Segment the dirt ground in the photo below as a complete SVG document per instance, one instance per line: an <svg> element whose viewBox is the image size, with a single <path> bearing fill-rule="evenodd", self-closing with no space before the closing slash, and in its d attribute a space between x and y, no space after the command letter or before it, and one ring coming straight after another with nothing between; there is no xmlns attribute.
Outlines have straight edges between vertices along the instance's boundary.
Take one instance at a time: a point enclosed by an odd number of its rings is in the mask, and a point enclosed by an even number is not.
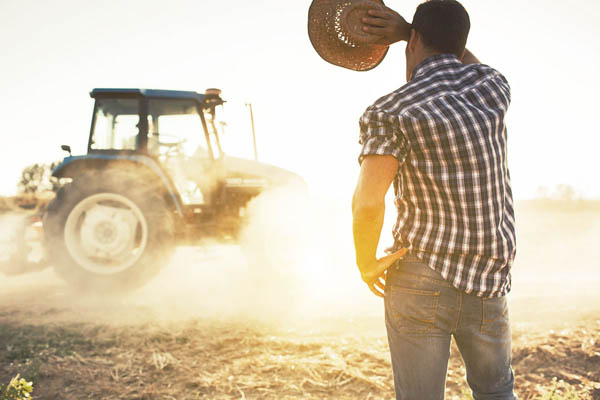
<svg viewBox="0 0 600 400"><path fill-rule="evenodd" d="M386 399L394 397L389 357L382 316L375 313L341 313L317 316L313 313L297 311L292 318L262 319L232 312L212 313L197 304L194 311L184 309L169 296L160 296L152 285L137 297L116 300L84 299L76 296L49 271L12 279L0 297L0 381L5 383L18 373L34 382L34 399L251 399L255 398L290 399ZM593 291L565 294L560 305L553 304L541 293L526 297L516 297L511 300L514 346L513 354L517 393L521 399L600 399L600 308L597 301L590 301ZM454 347L448 373L447 399L471 399L464 378L464 369L458 352ZM192 303L192 292L180 280L175 286L181 290L176 297ZM152 302L148 293L157 295ZM211 304L221 309L223 304Z"/></svg>
<svg viewBox="0 0 600 400"><path fill-rule="evenodd" d="M314 244L296 274L250 268L235 245L180 248L158 277L137 292L118 298L95 298L74 291L54 275L51 269L9 277L0 273L0 384L5 384L18 373L33 383L35 400L79 399L388 399L393 397L393 382L380 300L362 286L353 262L351 240L345 237L351 231L342 218L332 222L330 229L313 233ZM514 270L513 289L509 297L513 335L513 365L516 377L516 391L520 399L600 399L600 303L597 244L600 233L600 207L560 211L536 207L532 210L521 208L519 234L521 245ZM453 348L448 374L446 399L471 399L459 353ZM330 237L341 237L340 243L330 246ZM329 219L336 213L324 211Z"/></svg>

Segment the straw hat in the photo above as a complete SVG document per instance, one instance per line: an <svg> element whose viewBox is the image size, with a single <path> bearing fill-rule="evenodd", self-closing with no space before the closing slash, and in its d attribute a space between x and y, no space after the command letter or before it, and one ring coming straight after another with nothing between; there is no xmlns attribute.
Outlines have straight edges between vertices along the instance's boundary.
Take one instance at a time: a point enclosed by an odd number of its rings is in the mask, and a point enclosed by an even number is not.
<svg viewBox="0 0 600 400"><path fill-rule="evenodd" d="M389 46L374 44L380 37L363 31L362 18L366 16L369 9L378 8L383 9L383 0L313 0L309 10L308 21L308 31L311 42L318 54L325 60L335 65L358 71L366 71L375 67L384 59Z"/></svg>

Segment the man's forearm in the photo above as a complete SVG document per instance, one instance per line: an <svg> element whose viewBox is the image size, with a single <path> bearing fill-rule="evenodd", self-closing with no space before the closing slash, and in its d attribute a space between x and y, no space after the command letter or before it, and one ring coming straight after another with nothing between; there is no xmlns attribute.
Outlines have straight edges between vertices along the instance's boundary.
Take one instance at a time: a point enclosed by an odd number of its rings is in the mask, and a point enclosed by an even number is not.
<svg viewBox="0 0 600 400"><path fill-rule="evenodd" d="M385 211L385 203L369 207L353 207L353 232L356 255L356 262L362 273L367 271L364 270L376 260L376 254L384 219Z"/></svg>
<svg viewBox="0 0 600 400"><path fill-rule="evenodd" d="M361 278L375 295L384 298L385 272L389 266L405 254L406 250L395 253L379 259L375 258L384 220L385 208L385 196L398 170L399 164L397 158L392 155L367 155L361 163L361 170L352 201L353 225L353 231L356 256L356 261L361 274Z"/></svg>

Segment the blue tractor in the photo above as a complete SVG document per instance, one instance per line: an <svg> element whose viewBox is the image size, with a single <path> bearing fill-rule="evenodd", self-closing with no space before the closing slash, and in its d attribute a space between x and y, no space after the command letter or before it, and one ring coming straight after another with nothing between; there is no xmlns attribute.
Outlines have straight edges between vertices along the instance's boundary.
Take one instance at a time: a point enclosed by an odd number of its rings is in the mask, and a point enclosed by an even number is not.
<svg viewBox="0 0 600 400"><path fill-rule="evenodd" d="M268 189L289 184L305 185L300 177L282 169L256 161L227 156L222 150L216 114L224 102L219 89L209 89L203 94L191 91L131 89L94 89L90 94L95 102L86 156L72 156L70 146L61 147L70 154L53 171L53 175L65 183L47 208L42 221L49 261L60 276L80 289L104 292L131 290L142 285L152 278L167 261L176 245L195 243L207 238L235 240L244 225L246 208L251 199Z"/></svg>

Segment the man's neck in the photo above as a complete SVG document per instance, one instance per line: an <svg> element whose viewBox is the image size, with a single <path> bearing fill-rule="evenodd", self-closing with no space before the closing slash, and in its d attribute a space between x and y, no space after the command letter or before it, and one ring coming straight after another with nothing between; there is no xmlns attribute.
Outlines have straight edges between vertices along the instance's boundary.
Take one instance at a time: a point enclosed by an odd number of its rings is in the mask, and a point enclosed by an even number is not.
<svg viewBox="0 0 600 400"><path fill-rule="evenodd" d="M419 53L418 57L416 57L415 63L411 71L410 76L410 81L414 77L414 73L416 68L424 61L429 58L436 55L443 54L442 52L425 49L423 51Z"/></svg>
<svg viewBox="0 0 600 400"><path fill-rule="evenodd" d="M442 52L425 49L421 52L421 53L417 60L416 66L420 64L427 59L433 56L443 54Z"/></svg>

